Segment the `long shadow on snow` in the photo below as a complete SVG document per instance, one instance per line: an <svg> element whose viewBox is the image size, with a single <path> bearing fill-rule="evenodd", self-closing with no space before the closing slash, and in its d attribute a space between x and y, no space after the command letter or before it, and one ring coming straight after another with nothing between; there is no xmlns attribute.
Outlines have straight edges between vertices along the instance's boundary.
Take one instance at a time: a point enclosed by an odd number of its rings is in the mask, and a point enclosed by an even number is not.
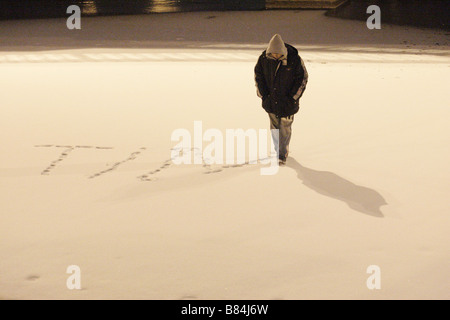
<svg viewBox="0 0 450 320"><path fill-rule="evenodd" d="M287 166L297 171L297 176L303 183L306 186L320 194L343 201L352 209L365 214L375 217L384 217L380 207L387 204L387 203L381 194L374 190L366 187L357 185L331 172L314 170L303 166L294 158L290 157L287 162Z"/></svg>

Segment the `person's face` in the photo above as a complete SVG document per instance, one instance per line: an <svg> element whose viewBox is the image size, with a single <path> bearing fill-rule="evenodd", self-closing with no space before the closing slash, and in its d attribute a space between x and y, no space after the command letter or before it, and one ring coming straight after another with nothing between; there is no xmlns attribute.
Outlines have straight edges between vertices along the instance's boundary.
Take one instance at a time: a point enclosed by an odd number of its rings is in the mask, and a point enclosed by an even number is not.
<svg viewBox="0 0 450 320"><path fill-rule="evenodd" d="M272 53L272 57L276 59L280 59L282 56L282 54L274 53Z"/></svg>

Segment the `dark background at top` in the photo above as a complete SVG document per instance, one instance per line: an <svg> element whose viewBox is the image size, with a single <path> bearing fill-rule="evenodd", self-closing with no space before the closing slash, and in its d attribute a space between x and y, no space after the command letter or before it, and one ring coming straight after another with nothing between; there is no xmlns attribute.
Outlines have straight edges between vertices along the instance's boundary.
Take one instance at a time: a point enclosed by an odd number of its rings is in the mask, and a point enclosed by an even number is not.
<svg viewBox="0 0 450 320"><path fill-rule="evenodd" d="M63 17L67 15L66 12L67 7L71 5L78 5L81 9L89 3L94 2L98 12L96 15L110 15L151 13L154 5L164 5L171 11L203 11L212 10L216 11L229 10L263 10L265 7L265 0L0 0L0 19L9 19L40 18Z"/></svg>
<svg viewBox="0 0 450 320"><path fill-rule="evenodd" d="M149 14L154 12L154 4L165 5L168 10L173 12L190 11L213 11L236 10L265 10L265 0L0 0L0 19L21 19L67 17L66 8L74 3L82 8L89 2L95 2L97 10L96 15ZM387 23L444 29L449 31L450 0L349 0L347 3L334 10L329 10L326 15L346 19L366 20L368 16L366 12L367 7L372 4L380 6L381 12L381 19L383 23Z"/></svg>
<svg viewBox="0 0 450 320"><path fill-rule="evenodd" d="M389 23L401 25L410 25L418 27L426 27L450 30L450 0L351 0L334 10L327 11L327 15L339 18L361 20L367 20L369 15L366 12L367 7L371 5L377 5L380 7L382 23Z"/></svg>

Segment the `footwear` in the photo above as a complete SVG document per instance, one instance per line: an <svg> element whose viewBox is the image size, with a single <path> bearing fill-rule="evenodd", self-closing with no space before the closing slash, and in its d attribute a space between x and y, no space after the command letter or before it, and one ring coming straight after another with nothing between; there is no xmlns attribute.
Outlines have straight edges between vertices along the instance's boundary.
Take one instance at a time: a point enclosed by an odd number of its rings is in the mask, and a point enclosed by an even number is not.
<svg viewBox="0 0 450 320"><path fill-rule="evenodd" d="M279 165L285 165L286 163L286 158L279 158Z"/></svg>

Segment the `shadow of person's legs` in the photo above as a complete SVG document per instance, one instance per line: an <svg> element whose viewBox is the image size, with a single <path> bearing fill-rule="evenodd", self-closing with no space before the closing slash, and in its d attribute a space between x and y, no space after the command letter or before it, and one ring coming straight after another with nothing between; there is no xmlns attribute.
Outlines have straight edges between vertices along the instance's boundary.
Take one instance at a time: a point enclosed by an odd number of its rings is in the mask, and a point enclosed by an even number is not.
<svg viewBox="0 0 450 320"><path fill-rule="evenodd" d="M376 191L367 187L359 186L331 172L314 170L303 166L294 158L290 157L287 162L287 166L295 170L296 170L298 178L302 181L304 185L317 192L323 195L343 201L352 209L375 217L384 217L383 213L381 212L380 207L387 204L384 198Z"/></svg>

